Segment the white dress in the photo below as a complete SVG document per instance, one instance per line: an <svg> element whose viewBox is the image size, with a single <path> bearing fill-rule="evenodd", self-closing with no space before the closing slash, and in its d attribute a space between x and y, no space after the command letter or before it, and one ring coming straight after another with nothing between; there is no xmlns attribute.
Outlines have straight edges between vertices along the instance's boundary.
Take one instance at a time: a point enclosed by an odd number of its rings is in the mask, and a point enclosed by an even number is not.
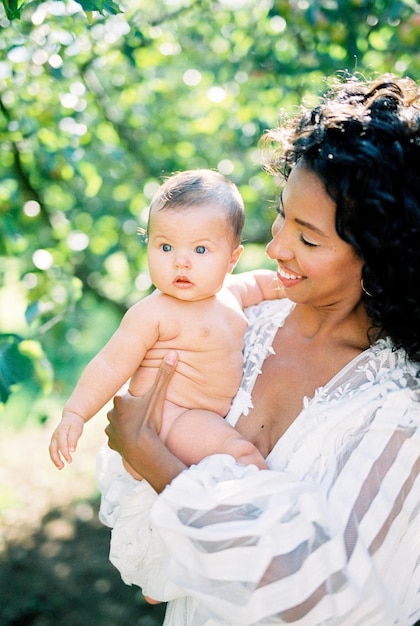
<svg viewBox="0 0 420 626"><path fill-rule="evenodd" d="M243 467L226 455L214 455L181 473L158 497L146 481L137 482L124 471L119 455L104 447L98 461L98 481L102 493L101 520L112 528L110 557L126 583L139 585L145 594L168 603L164 626L319 625L373 626L412 625L420 618L420 379L415 377L418 367L407 361L402 351L393 351L390 341L381 340L353 360L310 399L305 397L303 410L267 457L268 470L260 471L254 466ZM294 304L282 299L257 305L248 311L250 325L244 342L245 362L243 382L227 419L233 424L251 405L252 388L266 356L271 353L273 338Z"/></svg>

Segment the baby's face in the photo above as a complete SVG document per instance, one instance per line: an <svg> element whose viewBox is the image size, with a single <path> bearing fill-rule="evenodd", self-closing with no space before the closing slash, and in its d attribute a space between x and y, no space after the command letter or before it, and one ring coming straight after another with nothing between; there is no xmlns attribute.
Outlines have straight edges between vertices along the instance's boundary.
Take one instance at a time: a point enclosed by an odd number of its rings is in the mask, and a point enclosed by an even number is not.
<svg viewBox="0 0 420 626"><path fill-rule="evenodd" d="M227 273L231 272L240 255L242 248L234 245L232 229L228 221L224 210L217 207L197 206L184 209L168 209L153 212L150 216L148 238L148 260L149 270L153 284L162 292L182 300L191 301L200 300L214 295L221 287Z"/></svg>

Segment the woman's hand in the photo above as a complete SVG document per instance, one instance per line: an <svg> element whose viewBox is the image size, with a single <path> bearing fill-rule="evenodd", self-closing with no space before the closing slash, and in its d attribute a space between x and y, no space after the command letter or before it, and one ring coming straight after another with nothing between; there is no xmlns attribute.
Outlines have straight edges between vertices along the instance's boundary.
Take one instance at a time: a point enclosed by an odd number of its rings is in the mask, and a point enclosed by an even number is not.
<svg viewBox="0 0 420 626"><path fill-rule="evenodd" d="M160 431L163 408L168 385L176 368L178 357L176 352L170 351L165 356L161 364L152 388L142 396L134 396L129 393L119 396L115 396L113 408L107 414L109 424L105 430L109 440L108 444L110 448L116 450L124 457L125 445L136 439L139 431L143 426L151 428L156 434Z"/></svg>
<svg viewBox="0 0 420 626"><path fill-rule="evenodd" d="M142 476L159 492L177 475L187 467L172 454L161 441L158 436L161 424L162 413L168 385L176 368L178 357L177 352L171 351L165 355L152 388L144 396L133 396L128 393L114 398L114 405L107 415L109 423L105 430L108 437L108 444L110 448L119 452L124 459L134 471Z"/></svg>

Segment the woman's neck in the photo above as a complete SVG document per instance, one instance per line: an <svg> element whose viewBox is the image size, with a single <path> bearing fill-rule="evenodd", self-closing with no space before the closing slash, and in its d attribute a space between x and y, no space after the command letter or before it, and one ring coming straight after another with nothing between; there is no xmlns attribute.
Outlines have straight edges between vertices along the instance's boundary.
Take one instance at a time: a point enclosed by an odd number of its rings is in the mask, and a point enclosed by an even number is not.
<svg viewBox="0 0 420 626"><path fill-rule="evenodd" d="M370 343L368 335L372 327L372 323L362 302L358 302L357 307L347 308L343 306L320 308L297 303L287 319L286 324L288 331L308 340L314 340L321 343L325 340L330 342L335 340L363 350L369 347Z"/></svg>

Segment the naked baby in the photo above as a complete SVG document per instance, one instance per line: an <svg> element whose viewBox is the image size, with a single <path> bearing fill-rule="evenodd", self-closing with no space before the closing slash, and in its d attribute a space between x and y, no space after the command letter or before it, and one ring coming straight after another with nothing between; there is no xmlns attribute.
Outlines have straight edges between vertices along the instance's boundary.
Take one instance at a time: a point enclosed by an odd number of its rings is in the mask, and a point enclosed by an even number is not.
<svg viewBox="0 0 420 626"><path fill-rule="evenodd" d="M148 268L156 291L135 304L127 311L114 335L87 366L64 408L62 418L51 439L50 457L59 470L64 467L64 460L70 463L85 424L129 381L129 392L136 396L143 395L152 385L163 356L170 350L176 350L179 358L177 368L169 386L159 434L169 448L187 465L196 463L206 456L216 453L232 454L242 464L253 463L263 469L266 463L258 450L224 421L242 376L242 343L247 324L243 309L267 299L281 297L275 273L268 270L231 274L243 250L240 242L244 219L243 201L235 185L217 172L210 170L191 170L170 176L152 198L147 230ZM135 477L142 478L126 466Z"/></svg>

